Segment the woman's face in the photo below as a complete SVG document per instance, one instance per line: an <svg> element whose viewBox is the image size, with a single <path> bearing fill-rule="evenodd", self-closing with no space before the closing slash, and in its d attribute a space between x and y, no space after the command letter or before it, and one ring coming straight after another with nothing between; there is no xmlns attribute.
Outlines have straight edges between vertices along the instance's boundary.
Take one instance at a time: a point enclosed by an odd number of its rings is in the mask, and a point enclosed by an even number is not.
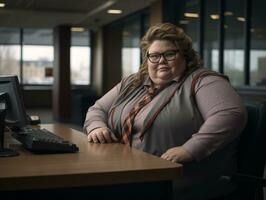
<svg viewBox="0 0 266 200"><path fill-rule="evenodd" d="M174 78L178 76L185 70L186 64L185 60L182 55L181 56L178 49L171 41L165 40L155 40L151 45L149 49L148 48L148 53L149 57L147 61L148 68L148 72L151 79L155 85L163 85L169 82Z"/></svg>

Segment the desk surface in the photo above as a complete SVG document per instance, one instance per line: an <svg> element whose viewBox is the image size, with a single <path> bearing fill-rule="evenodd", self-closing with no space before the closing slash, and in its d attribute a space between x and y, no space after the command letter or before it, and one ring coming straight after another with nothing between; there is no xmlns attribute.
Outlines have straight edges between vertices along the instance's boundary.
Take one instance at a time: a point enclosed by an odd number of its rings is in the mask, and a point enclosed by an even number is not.
<svg viewBox="0 0 266 200"><path fill-rule="evenodd" d="M18 150L20 155L16 157L0 158L0 191L32 189L43 189L67 187L76 187L96 185L105 185L129 183L156 181L172 180L180 177L182 170L182 165L173 163L121 144L95 144L87 142L87 137L80 132L59 124L52 125L43 125L41 126L77 144L80 149L78 153L60 154L50 154L42 155L34 154L22 148L21 144L10 137L9 133L6 134L6 142L9 147Z"/></svg>

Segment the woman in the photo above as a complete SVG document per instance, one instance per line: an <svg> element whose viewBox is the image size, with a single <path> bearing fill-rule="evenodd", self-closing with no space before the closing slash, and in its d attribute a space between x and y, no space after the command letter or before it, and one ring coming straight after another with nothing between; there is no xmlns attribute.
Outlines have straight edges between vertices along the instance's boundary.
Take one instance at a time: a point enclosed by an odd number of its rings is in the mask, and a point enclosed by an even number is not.
<svg viewBox="0 0 266 200"><path fill-rule="evenodd" d="M184 176L175 182L175 193L179 199L210 199L231 191L233 186L223 184L219 179L221 175L232 173L235 169L236 160L235 155L237 139L246 122L246 113L240 98L234 90L225 76L201 67L199 57L193 48L191 39L179 28L172 24L164 23L150 28L142 39L141 44L143 63L138 73L132 75L124 79L100 99L88 111L83 129L88 135L88 142L101 143L120 142L161 157L167 160L184 164Z"/></svg>

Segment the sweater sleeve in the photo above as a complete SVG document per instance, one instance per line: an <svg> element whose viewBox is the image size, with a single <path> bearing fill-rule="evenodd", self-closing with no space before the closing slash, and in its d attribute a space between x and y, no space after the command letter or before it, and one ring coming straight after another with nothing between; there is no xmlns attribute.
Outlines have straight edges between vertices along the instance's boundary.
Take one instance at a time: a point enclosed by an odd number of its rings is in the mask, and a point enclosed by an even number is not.
<svg viewBox="0 0 266 200"><path fill-rule="evenodd" d="M191 138L183 145L184 149L194 157L198 161L208 156L217 150L223 148L227 144L233 141L241 132L245 126L246 122L247 114L240 97L232 87L228 81L220 77L216 76L206 76L206 77L197 82L195 89L195 99L199 110L204 120L204 122L197 133L193 134Z"/></svg>
<svg viewBox="0 0 266 200"><path fill-rule="evenodd" d="M102 127L108 127L107 123L108 119L108 113L114 101L118 95L121 87L121 82L120 82L108 92L98 100L96 101L94 105L89 108L87 112L83 128L84 133L88 134L94 129Z"/></svg>

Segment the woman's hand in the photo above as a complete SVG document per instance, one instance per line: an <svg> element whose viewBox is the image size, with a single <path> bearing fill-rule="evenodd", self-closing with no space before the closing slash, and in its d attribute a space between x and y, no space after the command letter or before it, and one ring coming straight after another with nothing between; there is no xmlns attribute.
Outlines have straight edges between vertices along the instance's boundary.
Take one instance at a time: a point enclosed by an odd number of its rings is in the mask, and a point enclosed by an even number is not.
<svg viewBox="0 0 266 200"><path fill-rule="evenodd" d="M112 133L110 129L106 127L101 127L103 128L97 128L91 131L88 136L88 140L89 142L98 143L108 143L117 142L118 140L114 134L115 133Z"/></svg>
<svg viewBox="0 0 266 200"><path fill-rule="evenodd" d="M179 146L180 147L176 147L168 149L164 154L162 154L161 158L174 162L183 163L188 162L193 160L193 158L184 148Z"/></svg>

